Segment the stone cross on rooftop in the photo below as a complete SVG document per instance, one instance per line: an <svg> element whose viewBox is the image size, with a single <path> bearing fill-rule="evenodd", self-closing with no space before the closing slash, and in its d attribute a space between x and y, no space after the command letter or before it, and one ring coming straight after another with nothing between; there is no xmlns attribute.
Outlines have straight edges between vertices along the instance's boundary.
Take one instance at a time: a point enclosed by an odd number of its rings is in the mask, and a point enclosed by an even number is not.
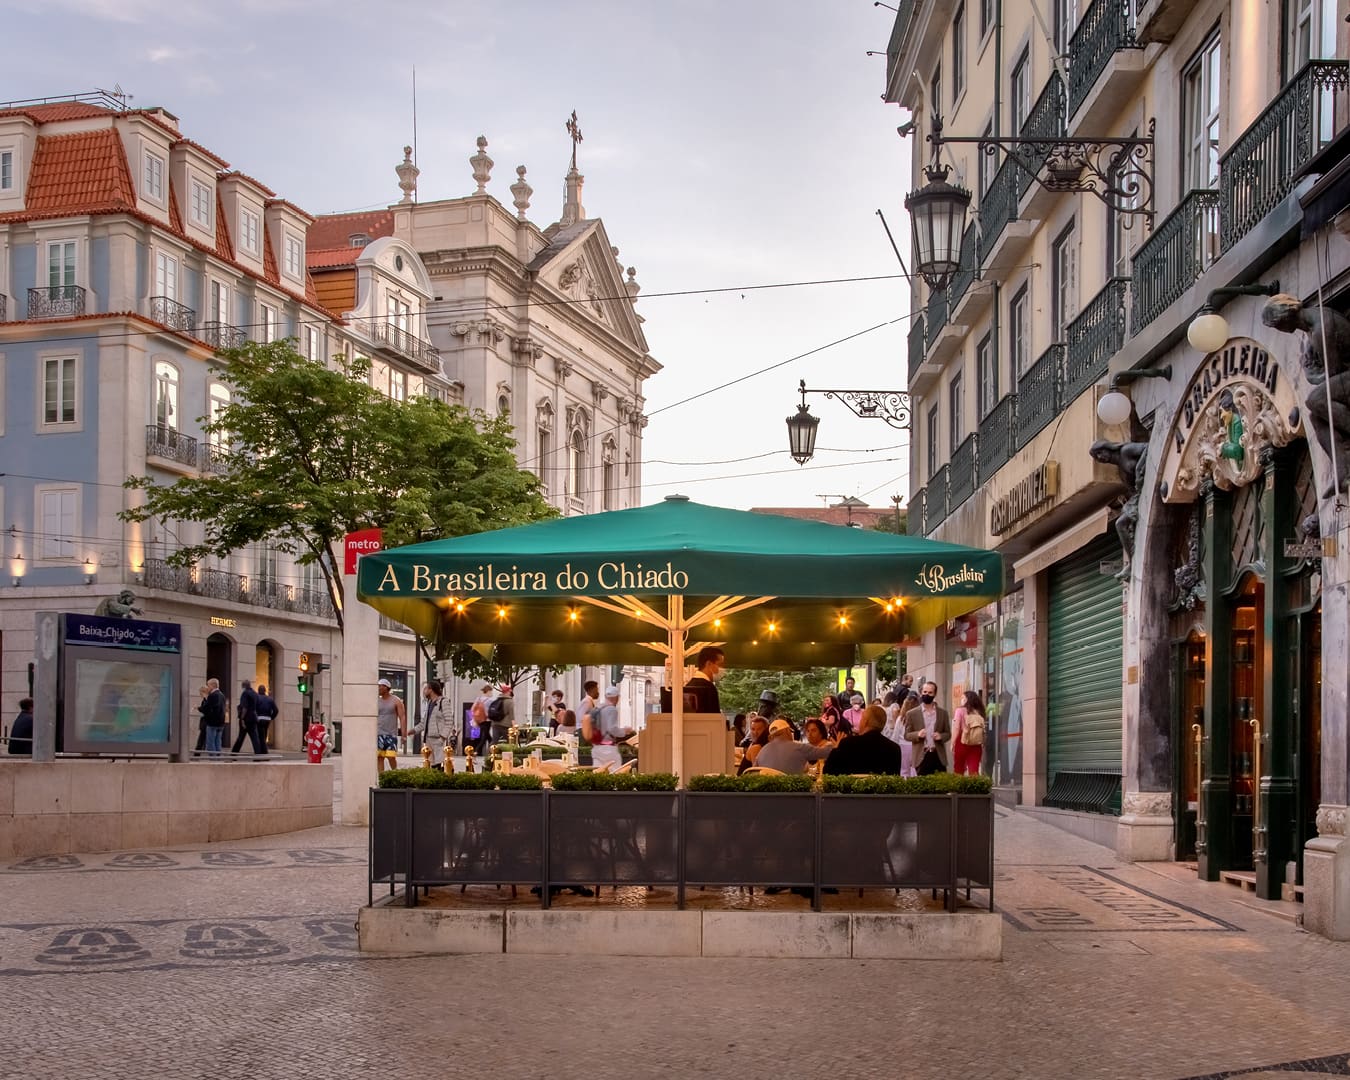
<svg viewBox="0 0 1350 1080"><path fill-rule="evenodd" d="M579 126L577 114L575 108L565 125L573 143L570 169L574 172L577 167L576 152L578 143L583 141L583 135Z"/></svg>

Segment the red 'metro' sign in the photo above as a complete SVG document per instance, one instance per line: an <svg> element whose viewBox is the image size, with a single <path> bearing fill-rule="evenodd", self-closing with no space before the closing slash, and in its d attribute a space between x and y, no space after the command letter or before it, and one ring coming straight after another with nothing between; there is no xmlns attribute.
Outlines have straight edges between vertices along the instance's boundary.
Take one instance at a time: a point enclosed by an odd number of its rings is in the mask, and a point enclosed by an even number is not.
<svg viewBox="0 0 1350 1080"><path fill-rule="evenodd" d="M345 539L344 575L356 574L357 562L359 555L374 553L382 550L382 529L373 528L347 533Z"/></svg>

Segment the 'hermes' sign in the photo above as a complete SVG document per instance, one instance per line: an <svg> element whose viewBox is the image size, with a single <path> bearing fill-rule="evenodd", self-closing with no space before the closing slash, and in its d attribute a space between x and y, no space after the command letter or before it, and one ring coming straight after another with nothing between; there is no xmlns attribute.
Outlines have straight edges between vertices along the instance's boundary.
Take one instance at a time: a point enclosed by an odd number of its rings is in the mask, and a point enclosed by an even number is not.
<svg viewBox="0 0 1350 1080"><path fill-rule="evenodd" d="M1015 523L1042 505L1053 500L1057 496L1058 478L1058 466L1056 462L1046 462L1020 481L1004 496L996 501L991 510L990 530L995 536L1004 533Z"/></svg>

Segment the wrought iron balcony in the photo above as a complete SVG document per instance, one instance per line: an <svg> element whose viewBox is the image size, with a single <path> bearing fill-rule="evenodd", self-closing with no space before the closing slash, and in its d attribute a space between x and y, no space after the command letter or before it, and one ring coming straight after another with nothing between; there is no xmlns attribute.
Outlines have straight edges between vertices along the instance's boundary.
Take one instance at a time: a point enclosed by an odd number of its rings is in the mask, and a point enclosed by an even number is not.
<svg viewBox="0 0 1350 1080"><path fill-rule="evenodd" d="M948 516L948 503L949 467L945 464L933 474L925 490L924 535L930 535Z"/></svg>
<svg viewBox="0 0 1350 1080"><path fill-rule="evenodd" d="M85 314L85 288L73 285L35 288L29 288L28 293L27 319L35 319L65 317Z"/></svg>
<svg viewBox="0 0 1350 1080"><path fill-rule="evenodd" d="M1063 387L1063 404L1071 403L1080 393L1100 380L1107 372L1110 359L1124 344L1126 324L1126 301L1129 282L1128 278L1112 278L1066 329L1067 345L1064 362Z"/></svg>
<svg viewBox="0 0 1350 1080"><path fill-rule="evenodd" d="M907 534L912 536L923 535L924 531L925 497L925 489L920 489L911 495L906 520L906 528Z"/></svg>
<svg viewBox="0 0 1350 1080"><path fill-rule="evenodd" d="M904 38L912 21L917 0L899 0L895 6L897 11L887 49L887 86L891 85L901 58L900 53Z"/></svg>
<svg viewBox="0 0 1350 1080"><path fill-rule="evenodd" d="M218 321L206 321L201 326L201 330L198 336L205 343L218 350L237 349L248 341L248 335L243 329Z"/></svg>
<svg viewBox="0 0 1350 1080"><path fill-rule="evenodd" d="M978 429L977 450L977 467L979 480L983 483L1007 462L1012 452L1017 401L1016 393L1003 396L980 422Z"/></svg>
<svg viewBox="0 0 1350 1080"><path fill-rule="evenodd" d="M173 565L162 558L146 558L144 568L145 587L316 616L327 619L334 618L333 606L326 590L280 583L273 580L256 579L222 570L199 567L195 570Z"/></svg>
<svg viewBox="0 0 1350 1080"><path fill-rule="evenodd" d="M1016 444L1019 449L1025 446L1059 414L1062 404L1063 373L1062 369L1065 347L1061 342L1050 346L1017 380L1017 400L1015 422Z"/></svg>
<svg viewBox="0 0 1350 1080"><path fill-rule="evenodd" d="M953 277L949 291L949 308L954 311L958 306L976 277L978 270L977 254L978 242L978 229L975 223L971 222L967 226L962 238L959 258L961 267Z"/></svg>
<svg viewBox="0 0 1350 1080"><path fill-rule="evenodd" d="M923 315L919 314L913 320L907 339L908 349L908 380L907 385L913 385L919 368L924 361L926 345L925 334L925 320Z"/></svg>
<svg viewBox="0 0 1350 1080"><path fill-rule="evenodd" d="M1058 72L1053 72L1033 106L1017 135L1024 139L1055 139L1064 137L1066 132L1066 94L1063 81ZM1029 190L1040 191L1046 190L1032 178L1039 174L1049 158L1051 145L1025 146L1019 151L1018 162L1022 167L1018 169L1016 178L1017 194L1019 202Z"/></svg>
<svg viewBox="0 0 1350 1080"><path fill-rule="evenodd" d="M6 305L7 301L6 295L0 292L0 323L7 321Z"/></svg>
<svg viewBox="0 0 1350 1080"><path fill-rule="evenodd" d="M1222 250L1227 251L1270 212L1291 191L1301 170L1334 134L1336 95L1345 92L1350 74L1350 62L1343 60L1314 60L1307 63L1270 104L1262 115L1241 134L1220 160L1220 229Z"/></svg>
<svg viewBox="0 0 1350 1080"><path fill-rule="evenodd" d="M948 469L948 492L947 509L949 513L964 503L973 493L976 487L977 437L973 432L965 438L953 451Z"/></svg>
<svg viewBox="0 0 1350 1080"><path fill-rule="evenodd" d="M1217 190L1192 190L1139 248L1132 260L1131 334L1137 334L1189 289L1218 256L1220 194Z"/></svg>
<svg viewBox="0 0 1350 1080"><path fill-rule="evenodd" d="M393 353L424 371L439 375L442 371L439 351L432 345L387 320L379 319L352 319L352 325L375 346Z"/></svg>
<svg viewBox="0 0 1350 1080"><path fill-rule="evenodd" d="M979 248L979 258L981 265L985 263L1007 224L1016 219L1018 214L1020 165L1010 156L1006 156L980 200L978 215L980 233Z"/></svg>
<svg viewBox="0 0 1350 1080"><path fill-rule="evenodd" d="M216 475L222 474L228 470L229 449L206 442L201 444L199 467L205 473Z"/></svg>
<svg viewBox="0 0 1350 1080"><path fill-rule="evenodd" d="M938 289L930 291L926 314L926 346L930 348L936 340L947 323L949 314L948 294L946 289Z"/></svg>
<svg viewBox="0 0 1350 1080"><path fill-rule="evenodd" d="M187 333L194 332L196 314L194 310L166 296L155 296L150 298L150 317L174 330Z"/></svg>
<svg viewBox="0 0 1350 1080"><path fill-rule="evenodd" d="M160 424L151 424L146 427L146 455L171 460L190 467L196 467L198 463L198 444L195 438L184 434L169 426Z"/></svg>
<svg viewBox="0 0 1350 1080"><path fill-rule="evenodd" d="M1142 45L1138 42L1130 9L1130 0L1095 0L1084 13L1069 43L1068 50L1068 113L1071 117L1087 98L1116 53L1128 49L1141 49Z"/></svg>

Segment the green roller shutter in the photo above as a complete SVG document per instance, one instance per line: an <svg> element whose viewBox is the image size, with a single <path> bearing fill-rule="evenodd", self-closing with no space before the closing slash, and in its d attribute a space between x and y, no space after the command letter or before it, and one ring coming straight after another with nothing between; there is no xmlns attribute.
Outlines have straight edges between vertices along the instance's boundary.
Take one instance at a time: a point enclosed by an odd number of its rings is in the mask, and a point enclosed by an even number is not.
<svg viewBox="0 0 1350 1080"><path fill-rule="evenodd" d="M1101 563L1119 563L1121 552L1114 534L1107 535L1049 569L1049 616L1047 770L1051 786L1060 770L1120 774L1122 762L1122 589L1112 575L1101 573Z"/></svg>

